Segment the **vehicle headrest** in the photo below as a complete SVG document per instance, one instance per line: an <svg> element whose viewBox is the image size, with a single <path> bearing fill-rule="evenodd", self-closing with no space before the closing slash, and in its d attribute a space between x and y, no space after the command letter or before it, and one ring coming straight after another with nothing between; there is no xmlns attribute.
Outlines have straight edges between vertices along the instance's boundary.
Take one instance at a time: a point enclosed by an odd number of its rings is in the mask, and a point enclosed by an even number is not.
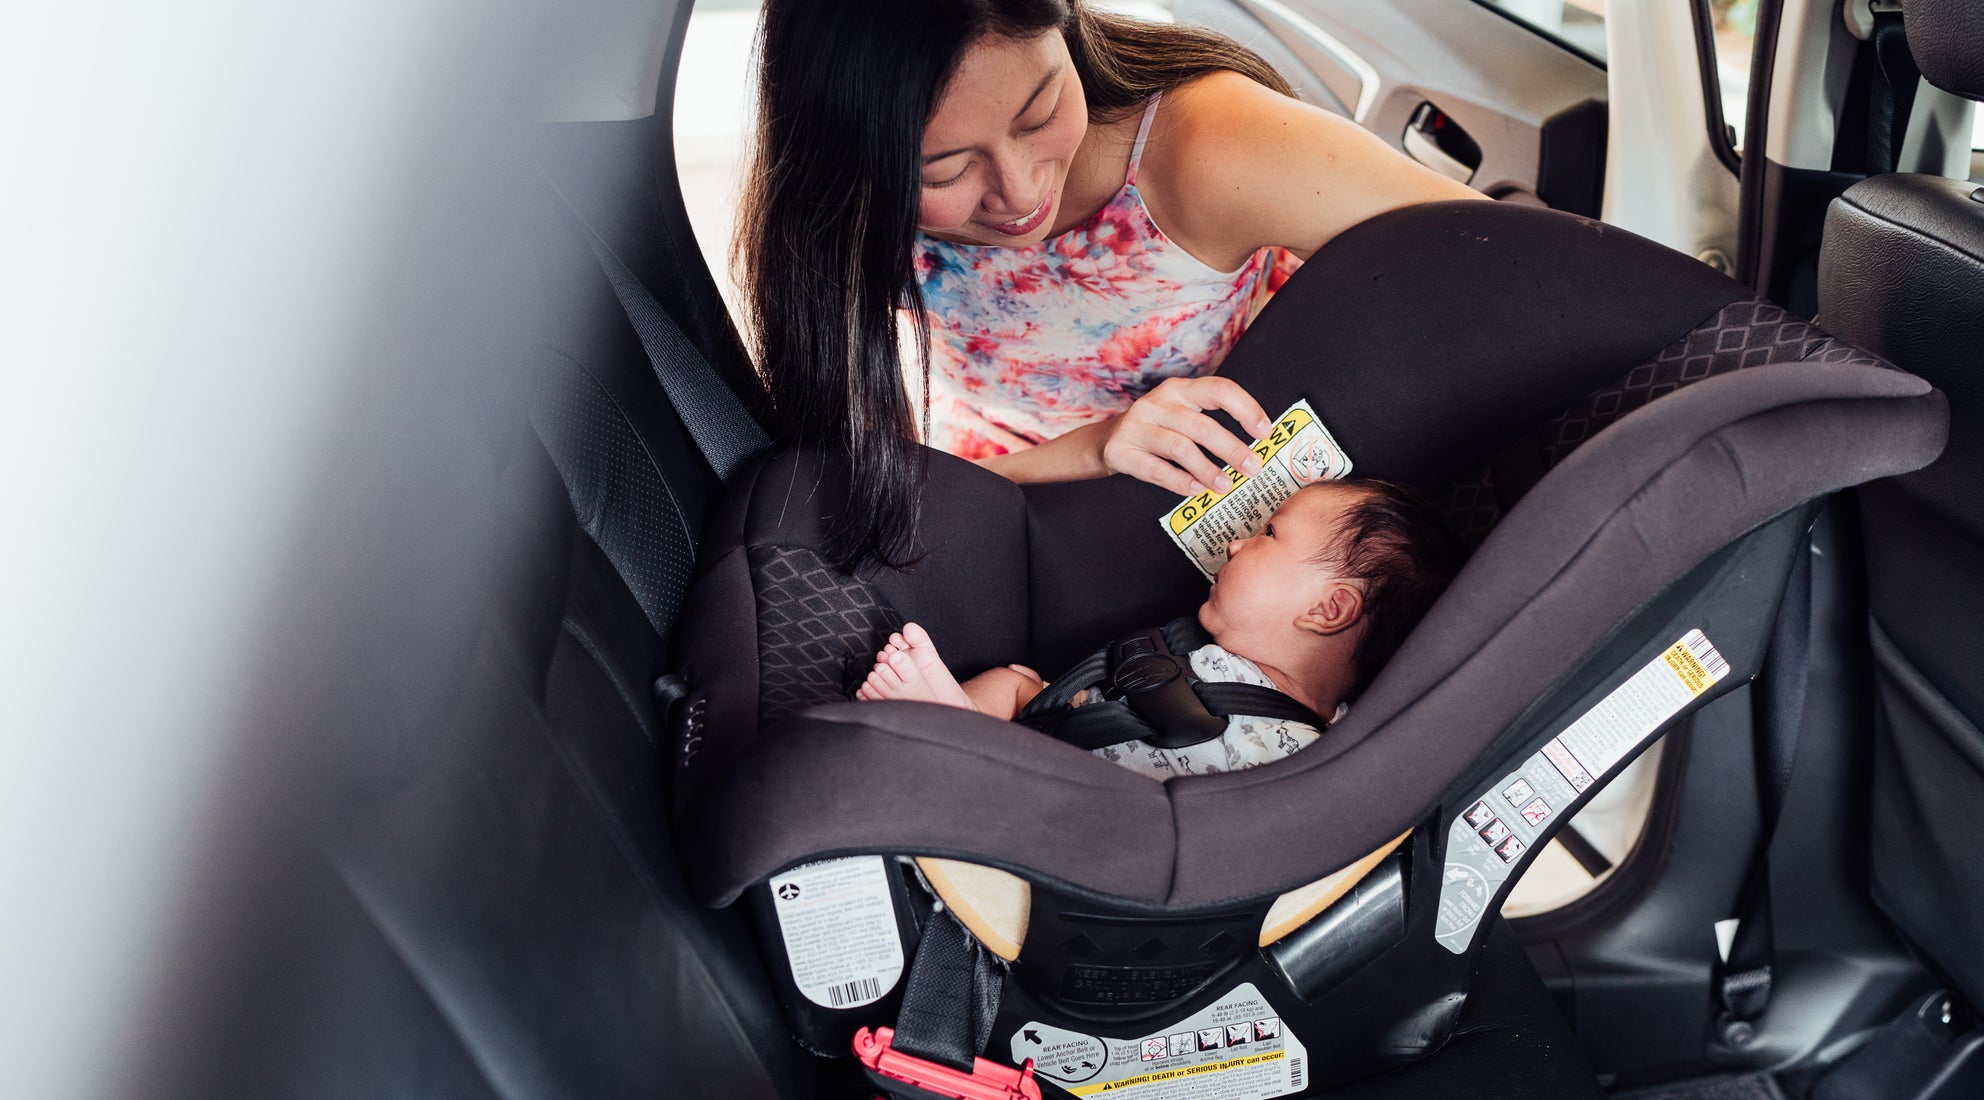
<svg viewBox="0 0 1984 1100"><path fill-rule="evenodd" d="M1984 7L1973 0L1904 0L1902 12L1908 46L1923 76L1937 88L1974 100L1984 100Z"/></svg>

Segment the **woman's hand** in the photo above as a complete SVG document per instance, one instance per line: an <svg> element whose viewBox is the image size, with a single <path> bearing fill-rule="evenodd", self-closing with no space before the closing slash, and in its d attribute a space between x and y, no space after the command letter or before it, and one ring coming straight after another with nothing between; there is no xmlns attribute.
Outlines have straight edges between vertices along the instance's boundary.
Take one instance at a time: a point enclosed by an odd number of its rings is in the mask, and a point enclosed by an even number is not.
<svg viewBox="0 0 1984 1100"><path fill-rule="evenodd" d="M1235 381L1216 376L1166 379L1121 414L1101 427L1106 430L1100 450L1102 464L1108 472L1126 474L1187 497L1207 490L1221 495L1233 487L1219 465L1207 458L1206 452L1250 477L1261 472L1261 463L1250 449L1249 441L1235 436L1206 414L1211 410L1223 410L1257 438L1269 435L1273 425L1261 406Z"/></svg>

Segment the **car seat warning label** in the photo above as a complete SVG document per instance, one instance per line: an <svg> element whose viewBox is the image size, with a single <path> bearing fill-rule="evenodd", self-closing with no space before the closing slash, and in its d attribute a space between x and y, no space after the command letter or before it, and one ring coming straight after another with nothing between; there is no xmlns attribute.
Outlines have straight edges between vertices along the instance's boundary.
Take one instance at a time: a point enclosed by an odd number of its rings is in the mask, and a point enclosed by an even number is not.
<svg viewBox="0 0 1984 1100"><path fill-rule="evenodd" d="M1728 674L1731 667L1698 628L1685 634L1545 744L1518 769L1478 794L1451 823L1435 931L1435 940L1457 954L1465 951L1490 903L1523 856L1563 810L1690 703Z"/></svg>
<svg viewBox="0 0 1984 1100"><path fill-rule="evenodd" d="M1278 1014L1252 983L1244 983L1204 1009L1157 1032L1125 1039L1095 1036L1038 1023L1023 1024L1011 1037L1010 1052L1015 1066L1033 1058L1037 1073L1076 1097L1100 1096L1130 1100L1264 1100L1300 1091L1306 1084L1306 1049L1293 1035L1285 1034Z"/></svg>
<svg viewBox="0 0 1984 1100"><path fill-rule="evenodd" d="M1233 485L1224 495L1201 493L1185 499L1159 520L1161 526L1208 579L1226 563L1228 543L1257 534L1277 507L1301 488L1317 481L1345 478L1353 467L1350 459L1319 420L1305 399L1296 403L1277 418L1269 435L1253 443L1252 449L1263 465L1263 473L1250 477L1229 466L1222 471Z"/></svg>
<svg viewBox="0 0 1984 1100"><path fill-rule="evenodd" d="M810 863L769 880L788 962L796 985L805 997L819 1006L838 1009L858 1007L878 1000L895 987L904 970L904 955L890 893L887 868L882 856L862 856Z"/></svg>

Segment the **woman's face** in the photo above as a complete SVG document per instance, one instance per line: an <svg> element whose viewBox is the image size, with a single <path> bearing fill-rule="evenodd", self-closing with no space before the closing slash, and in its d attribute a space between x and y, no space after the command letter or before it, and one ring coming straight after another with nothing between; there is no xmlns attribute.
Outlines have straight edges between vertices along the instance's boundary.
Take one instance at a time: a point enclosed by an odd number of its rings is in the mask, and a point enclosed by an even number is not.
<svg viewBox="0 0 1984 1100"><path fill-rule="evenodd" d="M1050 31L1025 40L990 36L969 47L924 130L919 228L934 237L961 244L1016 246L1042 241L1053 227L1072 160L1088 129L1083 92L1061 33Z"/></svg>

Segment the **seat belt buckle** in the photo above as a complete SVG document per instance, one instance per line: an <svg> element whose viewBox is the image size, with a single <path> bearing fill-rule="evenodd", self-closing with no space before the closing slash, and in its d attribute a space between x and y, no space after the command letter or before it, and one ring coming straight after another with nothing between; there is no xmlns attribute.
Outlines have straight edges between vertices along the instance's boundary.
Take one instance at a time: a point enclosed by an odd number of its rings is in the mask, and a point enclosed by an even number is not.
<svg viewBox="0 0 1984 1100"><path fill-rule="evenodd" d="M976 1057L970 1074L894 1049L893 1044L894 1028L884 1027L872 1030L863 1026L853 1038L853 1054L878 1084L893 1091L905 1086L918 1091L912 1095L918 1100L1042 1100L1041 1088L1034 1078L1034 1060L1028 1059L1017 1069Z"/></svg>

